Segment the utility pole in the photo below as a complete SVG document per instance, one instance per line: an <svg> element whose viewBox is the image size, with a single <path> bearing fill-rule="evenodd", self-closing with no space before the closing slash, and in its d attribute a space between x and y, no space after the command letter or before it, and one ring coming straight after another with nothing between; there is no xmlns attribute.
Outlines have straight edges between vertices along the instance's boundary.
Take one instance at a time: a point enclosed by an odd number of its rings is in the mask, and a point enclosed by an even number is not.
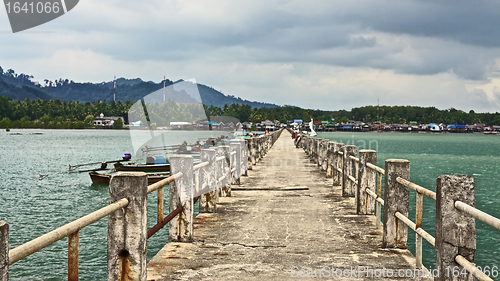
<svg viewBox="0 0 500 281"><path fill-rule="evenodd" d="M379 98L377 98L377 121L379 121Z"/></svg>

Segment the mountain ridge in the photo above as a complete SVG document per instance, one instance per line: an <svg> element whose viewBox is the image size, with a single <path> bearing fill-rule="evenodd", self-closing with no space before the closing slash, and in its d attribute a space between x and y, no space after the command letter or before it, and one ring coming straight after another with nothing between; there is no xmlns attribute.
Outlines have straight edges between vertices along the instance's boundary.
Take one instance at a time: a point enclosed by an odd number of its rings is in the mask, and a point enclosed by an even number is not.
<svg viewBox="0 0 500 281"><path fill-rule="evenodd" d="M45 78L43 86L37 82L31 80L35 77L23 73L17 74L11 69L4 71L0 66L0 96L5 96L15 100L23 100L27 98L44 100L57 99L61 101L86 102L104 101L113 101L113 81L105 81L100 83L80 82L76 82L66 79L62 79L51 81ZM126 100L133 101L141 99L147 95L163 88L164 81L157 83L150 81L145 81L140 78L129 79L121 77L116 79L116 99L125 102ZM233 103L249 105L254 108L259 108L266 107L270 108L281 107L276 104L245 100L231 95L226 95L217 90L212 87L202 84L197 83L199 94L204 105L211 106L221 107L226 104L229 105ZM169 86L183 81L182 79L174 82L166 78L164 86ZM182 96L178 102L185 102Z"/></svg>

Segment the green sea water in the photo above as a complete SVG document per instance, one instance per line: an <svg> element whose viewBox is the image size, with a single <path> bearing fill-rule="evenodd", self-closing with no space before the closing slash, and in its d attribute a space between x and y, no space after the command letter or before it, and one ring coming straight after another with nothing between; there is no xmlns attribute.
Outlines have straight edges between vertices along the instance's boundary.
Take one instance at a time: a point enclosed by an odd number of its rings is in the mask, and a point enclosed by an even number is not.
<svg viewBox="0 0 500 281"><path fill-rule="evenodd" d="M76 164L119 159L127 152L134 152L129 131L101 130L12 130L8 133L1 129L0 139L0 220L8 222L10 227L10 249L25 243L50 231L107 205L108 201L108 189L106 185L92 185L88 173L66 173L69 164ZM357 145L360 149L369 148L378 150L378 166L383 167L385 158L403 158L411 161L411 181L435 191L435 180L441 174L468 174L474 176L476 184L476 204L478 208L500 218L500 156L500 136L441 134L353 133L320 133L319 137ZM60 241L10 266L10 280L67 280L67 237ZM106 218L80 230L80 280L106 280L106 250L107 220ZM478 221L476 264L484 266L500 265L500 232ZM185 140L191 143L199 138L213 136L207 132L186 132L174 131L169 133L168 144L177 144ZM435 207L432 200L424 198L424 228L434 236ZM167 241L167 229L163 229L148 241L148 259L155 255ZM154 226L156 218L156 197L155 193L148 196L148 227ZM428 267L435 264L435 250L424 240L424 264ZM411 210L410 217L414 218L415 194L411 192ZM410 230L410 250L414 251L414 235ZM40 181L39 174L54 174Z"/></svg>
<svg viewBox="0 0 500 281"><path fill-rule="evenodd" d="M52 230L108 205L108 185L92 185L88 173L67 173L69 165L121 159L125 152L134 153L129 130L19 130L13 129L9 132L0 130L0 220L9 223L9 238L10 250ZM9 280L67 280L67 237L10 266ZM80 280L106 280L107 217L80 230L79 270ZM168 133L167 144L179 144L185 140L192 143L198 139L212 136L210 132L200 132L172 131ZM148 240L148 261L167 243L168 231L166 227ZM156 191L148 196L148 229L156 223ZM53 174L43 180L39 180L39 174ZM84 168L98 168L96 165Z"/></svg>
<svg viewBox="0 0 500 281"><path fill-rule="evenodd" d="M441 175L470 175L474 177L475 183L476 209L477 208L500 219L500 135L465 134L421 133L364 133L330 132L328 133L319 133L318 137L358 146L358 150L363 149L372 149L377 150L377 166L384 168L386 159L406 159L410 161L410 181L436 192L436 178ZM493 228L477 220L477 248L475 262L478 266L500 267L500 231ZM423 228L435 237L435 201L424 196ZM432 245L423 240L423 262L426 268L435 267L436 253ZM415 222L415 191L410 191L410 219ZM415 233L409 228L409 248L415 255Z"/></svg>

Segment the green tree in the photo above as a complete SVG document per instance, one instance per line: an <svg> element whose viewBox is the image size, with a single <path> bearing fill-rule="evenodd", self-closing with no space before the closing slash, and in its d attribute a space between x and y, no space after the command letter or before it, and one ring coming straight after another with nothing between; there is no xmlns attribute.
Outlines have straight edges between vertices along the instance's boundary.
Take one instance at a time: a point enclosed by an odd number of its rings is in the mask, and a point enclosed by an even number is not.
<svg viewBox="0 0 500 281"><path fill-rule="evenodd" d="M118 118L118 119L114 121L113 126L114 129L122 129L123 125L123 122L121 118Z"/></svg>
<svg viewBox="0 0 500 281"><path fill-rule="evenodd" d="M84 125L87 127L89 127L94 119L94 116L89 114L89 115L86 116L84 120Z"/></svg>

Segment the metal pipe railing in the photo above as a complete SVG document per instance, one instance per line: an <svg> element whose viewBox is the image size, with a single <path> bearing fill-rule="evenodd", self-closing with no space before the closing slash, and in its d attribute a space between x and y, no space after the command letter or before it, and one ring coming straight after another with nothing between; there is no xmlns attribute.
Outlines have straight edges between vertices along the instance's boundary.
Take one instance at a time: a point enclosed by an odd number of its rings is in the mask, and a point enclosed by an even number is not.
<svg viewBox="0 0 500 281"><path fill-rule="evenodd" d="M209 162L207 161L205 162L203 162L193 166L193 171L196 171L200 169L201 168L205 167L209 165Z"/></svg>
<svg viewBox="0 0 500 281"><path fill-rule="evenodd" d="M423 264L422 263L422 237L434 246L435 244L435 239L422 229L423 211L423 195L436 201L436 193L430 190L409 181L398 176L395 180L399 183L408 188L416 191L416 220L414 224L408 219L405 222L401 217L397 216L401 220L416 232L415 252L416 254L416 264L417 268L421 268ZM408 225L408 221L414 225L412 226ZM424 232L424 235L419 234ZM401 214L402 218L404 216Z"/></svg>
<svg viewBox="0 0 500 281"><path fill-rule="evenodd" d="M455 258L455 261L462 266L477 279L480 281L495 281L492 279L480 270L472 263L470 262L462 256L458 254Z"/></svg>
<svg viewBox="0 0 500 281"><path fill-rule="evenodd" d="M422 260L422 237L435 247L436 239L422 228L423 212L423 195L436 201L436 192L432 191L400 177L395 180L406 187L416 191L416 218L415 223L400 212L393 214L401 221L416 233L416 264L417 268L423 267ZM496 218L465 203L460 201L454 201L455 208L499 230L500 230L500 219ZM367 167L377 172L377 188L376 193L366 188L365 192L376 201L376 209L375 213L377 217L377 226L380 226L381 221L380 218L381 211L380 206L384 206L384 201L381 197L382 193L382 176L385 175L385 170L371 163L365 163ZM462 256L458 255L454 259L478 280L492 280L473 264ZM357 183L359 170L355 168L355 176L347 175L347 178L353 182ZM329 165L340 173L345 172L333 163ZM359 158L350 155L349 159L359 164ZM338 155L344 158L344 152L337 151ZM307 152L305 145L304 148Z"/></svg>
<svg viewBox="0 0 500 281"><path fill-rule="evenodd" d="M349 156L350 159L354 161L359 163L359 158L358 158L354 156Z"/></svg>
<svg viewBox="0 0 500 281"><path fill-rule="evenodd" d="M385 170L377 166L370 163L366 163L366 166L378 172L378 173L385 174Z"/></svg>
<svg viewBox="0 0 500 281"><path fill-rule="evenodd" d="M353 183L357 185L358 183L356 178L349 175L347 175L348 179L350 179Z"/></svg>
<svg viewBox="0 0 500 281"><path fill-rule="evenodd" d="M460 201L455 201L455 208L489 225L499 230L500 230L500 219L494 217L469 205Z"/></svg>
<svg viewBox="0 0 500 281"><path fill-rule="evenodd" d="M413 222L408 218L399 212L397 212L396 211L395 216L399 219L409 227L421 236L426 240L433 246L435 246L435 238L430 234L423 229L419 227L417 228L415 223Z"/></svg>
<svg viewBox="0 0 500 281"><path fill-rule="evenodd" d="M396 180L397 182L402 184L407 187L414 190L419 193L424 195L431 199L436 200L436 193L430 190L413 183L400 177L399 176Z"/></svg>
<svg viewBox="0 0 500 281"><path fill-rule="evenodd" d="M9 251L9 266L20 260L52 244L71 234L75 233L80 229L89 225L105 217L114 212L127 206L129 202L127 198L124 198L111 204L87 215L72 222L58 228L39 237L32 240Z"/></svg>
<svg viewBox="0 0 500 281"><path fill-rule="evenodd" d="M183 177L182 171L169 177L155 183L149 186L148 187L147 192L148 194L158 189L159 188L163 187L168 184L169 184L174 181Z"/></svg>
<svg viewBox="0 0 500 281"><path fill-rule="evenodd" d="M129 202L128 198L123 198L111 204L76 220L43 235L13 249L9 251L9 266L28 256L68 236L68 280L78 280L79 230L119 210L127 206ZM180 172L147 187L147 194L158 190L158 224L147 232L148 238L161 228L169 221L182 211L182 207L179 207L160 221L160 213L163 217L163 190L164 186L173 182L178 179L182 178L184 174ZM198 200L202 194L210 191L208 187L195 193L194 203ZM197 165L193 166L193 172L199 171L199 169L208 166L210 162L204 162ZM272 135L271 146L278 139ZM221 161L227 158L223 156L216 158L216 161ZM227 176L223 176L217 179L218 182L224 180ZM236 155L235 151L229 155ZM236 168L230 170L234 172Z"/></svg>

